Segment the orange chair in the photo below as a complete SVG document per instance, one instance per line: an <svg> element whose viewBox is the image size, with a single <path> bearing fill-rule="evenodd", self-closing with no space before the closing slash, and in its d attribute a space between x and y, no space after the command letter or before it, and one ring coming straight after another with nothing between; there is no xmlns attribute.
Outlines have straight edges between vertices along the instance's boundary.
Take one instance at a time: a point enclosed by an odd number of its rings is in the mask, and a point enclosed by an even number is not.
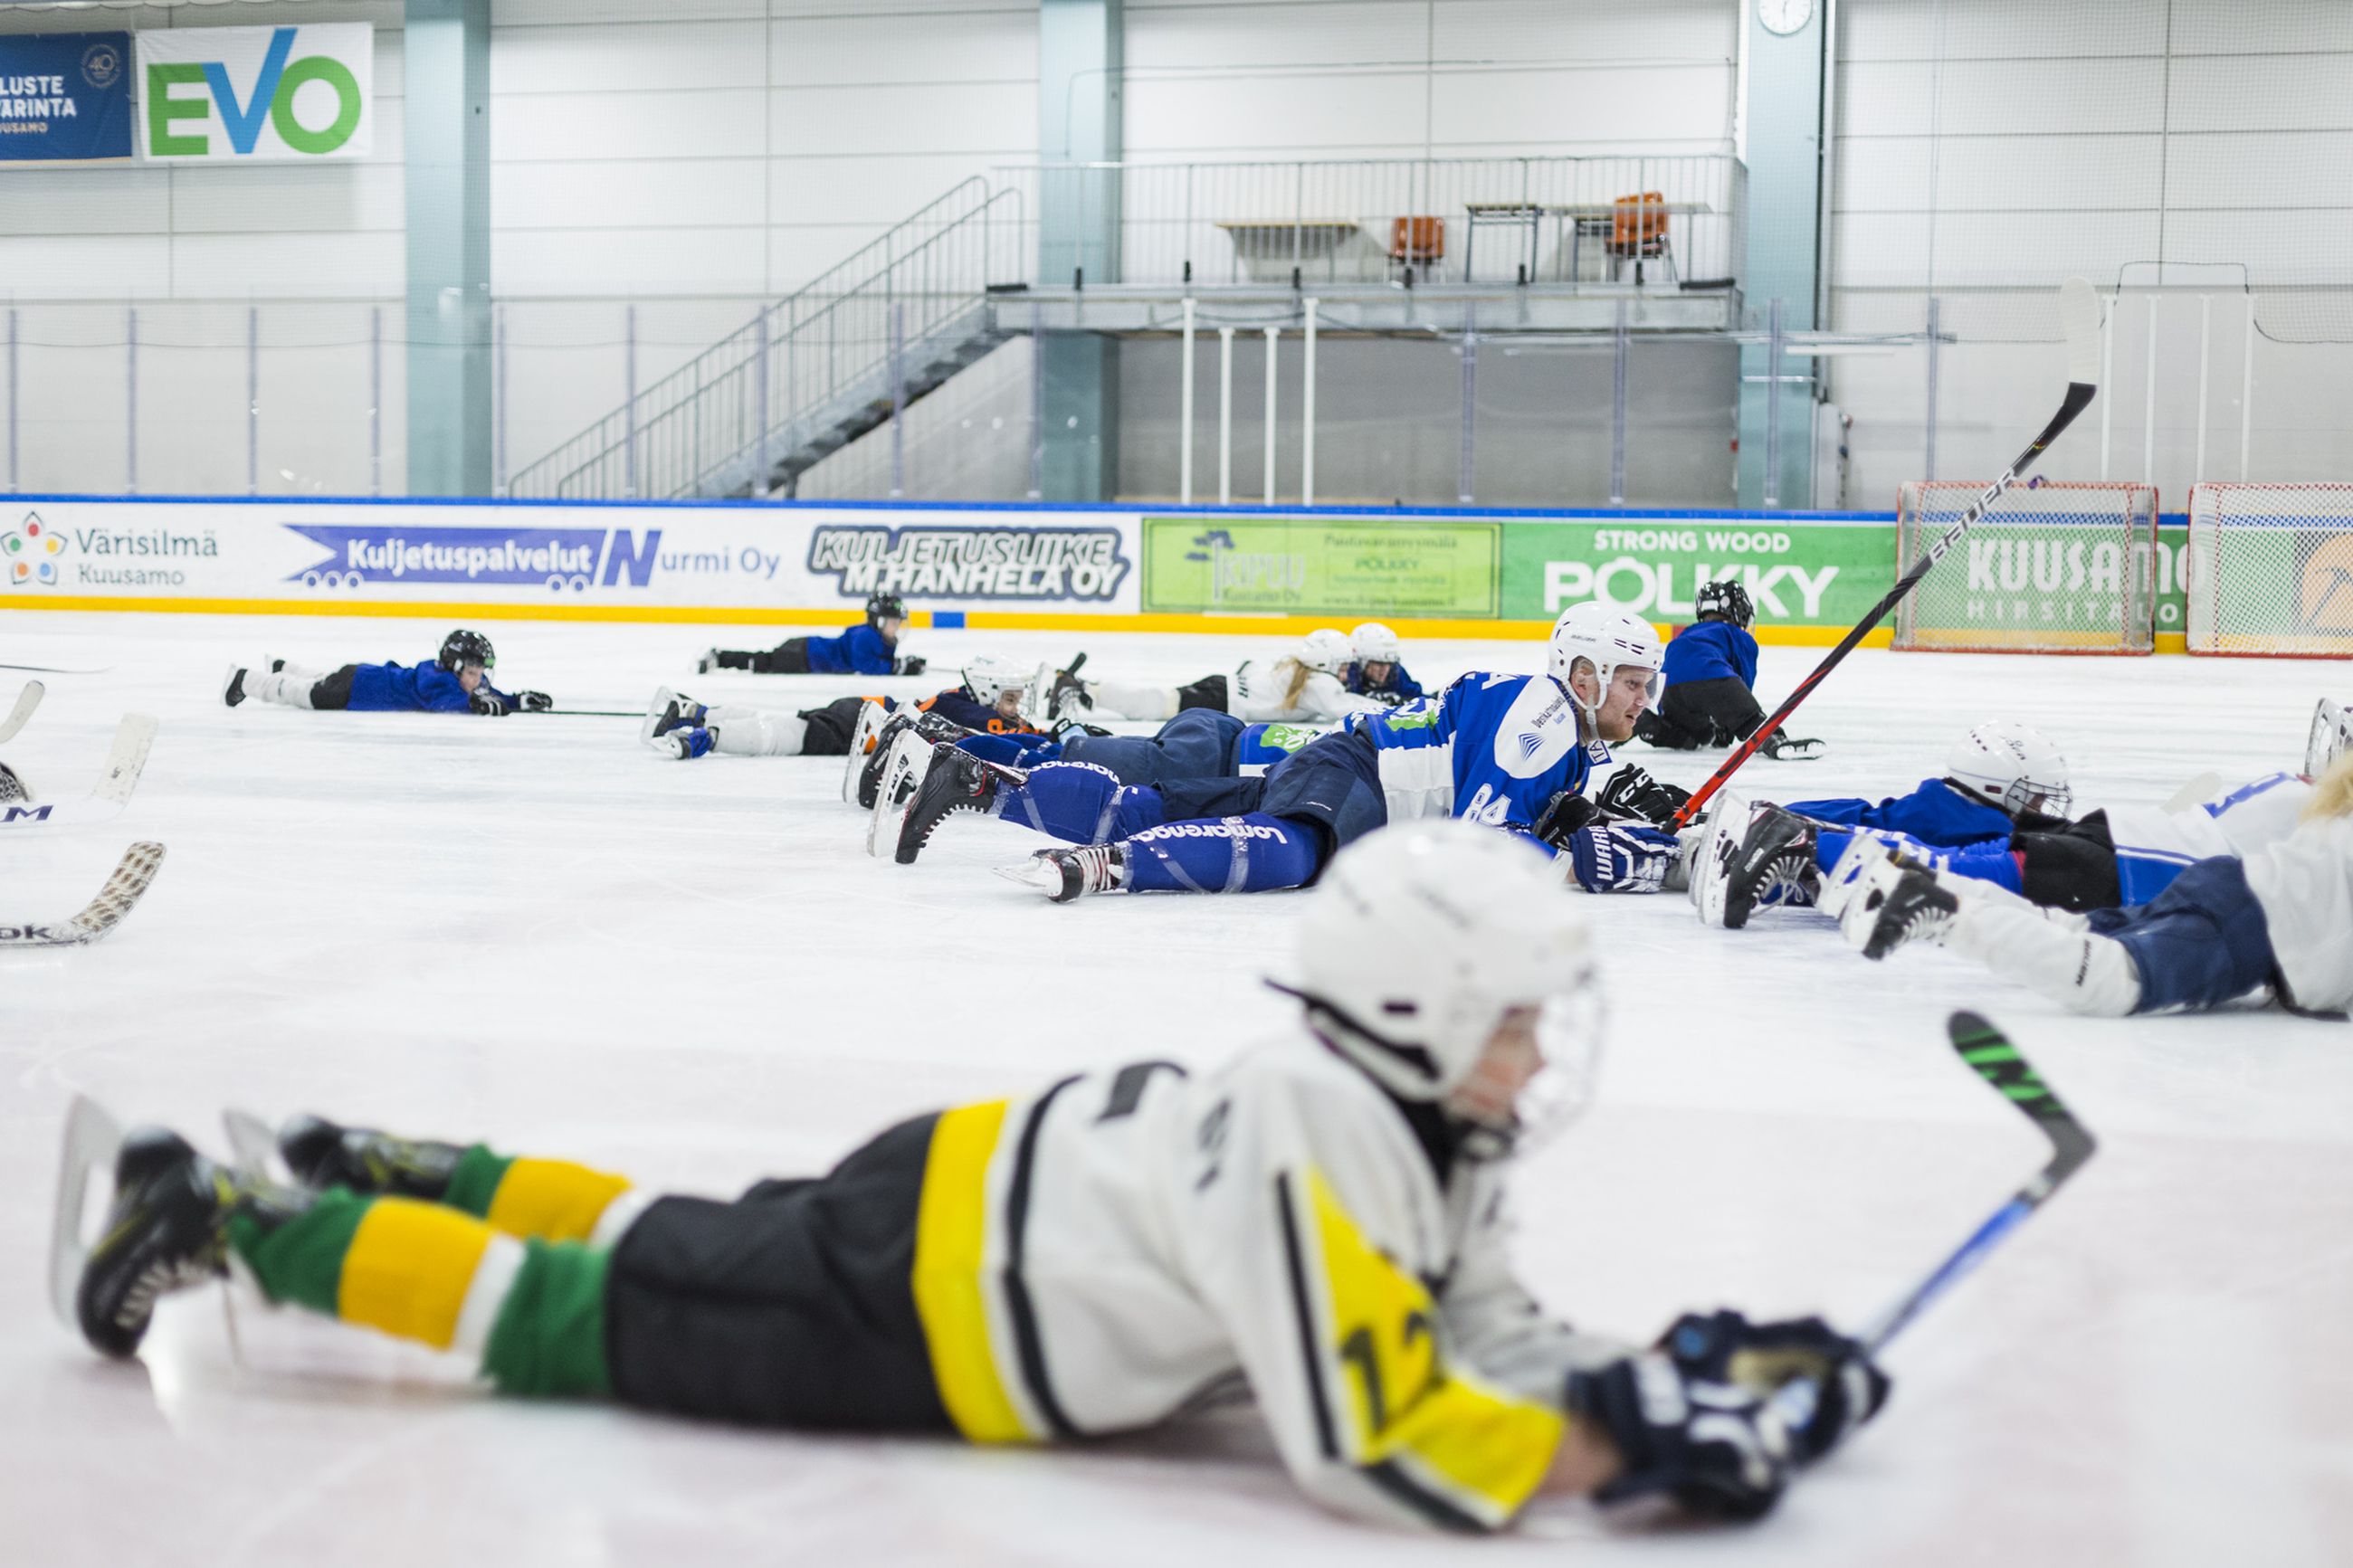
<svg viewBox="0 0 2353 1568"><path fill-rule="evenodd" d="M1409 216L1392 218L1388 258L1392 264L1403 266L1409 274L1418 268L1426 279L1429 268L1445 256L1445 219L1435 216Z"/></svg>
<svg viewBox="0 0 2353 1568"><path fill-rule="evenodd" d="M1646 192L1615 200L1609 248L1613 281L1627 259L1634 262L1636 285L1642 283L1642 261L1654 258L1662 262L1670 282L1675 279L1669 232L1669 216L1662 193Z"/></svg>

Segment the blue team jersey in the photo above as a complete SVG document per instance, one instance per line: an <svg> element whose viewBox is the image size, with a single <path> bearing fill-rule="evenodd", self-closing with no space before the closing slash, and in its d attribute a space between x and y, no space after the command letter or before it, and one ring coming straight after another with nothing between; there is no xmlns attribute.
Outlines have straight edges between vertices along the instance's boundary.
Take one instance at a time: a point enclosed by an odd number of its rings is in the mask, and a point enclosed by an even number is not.
<svg viewBox="0 0 2353 1568"><path fill-rule="evenodd" d="M1041 733L1020 719L1007 720L991 705L980 703L961 688L954 688L913 704L918 710L935 713L968 730L989 734L1018 735Z"/></svg>
<svg viewBox="0 0 2353 1568"><path fill-rule="evenodd" d="M894 672L894 644L886 640L871 625L862 624L849 627L839 636L829 637L810 637L807 641L807 660L811 673L889 675Z"/></svg>
<svg viewBox="0 0 2353 1568"><path fill-rule="evenodd" d="M1752 634L1726 621L1701 621L1685 627L1667 645L1662 671L1665 686L1729 677L1753 688L1757 670L1757 645Z"/></svg>
<svg viewBox="0 0 2353 1568"><path fill-rule="evenodd" d="M1860 799L1831 799L1790 803L1785 809L1823 823L1847 826L1871 827L1903 833L1936 846L1953 847L1995 838L2007 839L2016 826L2013 818L1998 807L1968 795L1943 779L1927 779L1908 795L1883 799L1874 805Z"/></svg>
<svg viewBox="0 0 2353 1568"><path fill-rule="evenodd" d="M1312 726L1278 723L1261 723L1246 726L1235 739L1231 766L1226 771L1233 776L1245 777L1262 774L1329 731Z"/></svg>
<svg viewBox="0 0 2353 1568"><path fill-rule="evenodd" d="M1366 679L1364 663L1352 661L1345 668L1341 678L1344 688L1351 694L1399 702L1424 697L1424 689L1410 677L1401 663L1391 664L1387 679L1376 685Z"/></svg>
<svg viewBox="0 0 2353 1568"><path fill-rule="evenodd" d="M1449 816L1494 826L1530 828L1556 795L1583 789L1596 768L1607 765L1611 757L1604 742L1580 741L1577 707L1552 678L1473 672L1461 676L1435 698L1422 698L1393 710L1350 716L1348 731L1372 741L1391 821Z"/></svg>
<svg viewBox="0 0 2353 1568"><path fill-rule="evenodd" d="M396 662L356 665L347 709L361 711L413 710L463 713L470 710L470 701L457 675L431 664L406 668ZM512 700L495 689L485 686L512 707Z"/></svg>

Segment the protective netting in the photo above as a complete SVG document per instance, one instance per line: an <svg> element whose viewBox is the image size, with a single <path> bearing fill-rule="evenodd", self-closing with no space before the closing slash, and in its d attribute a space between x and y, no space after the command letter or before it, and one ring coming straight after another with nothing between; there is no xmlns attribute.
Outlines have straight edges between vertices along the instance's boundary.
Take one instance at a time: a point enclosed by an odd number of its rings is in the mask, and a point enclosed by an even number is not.
<svg viewBox="0 0 2353 1568"><path fill-rule="evenodd" d="M2191 491L2185 584L2188 647L2192 653L2305 656L2353 656L2353 484L2198 484Z"/></svg>
<svg viewBox="0 0 2353 1568"><path fill-rule="evenodd" d="M1894 647L1903 649L2123 654L2149 654L2155 646L2152 563L2158 497L2154 488L2132 484L2048 483L2035 488L2015 487L1999 501L1897 607ZM1897 569L1900 575L1942 539L1985 491L1985 482L1919 482L1900 488Z"/></svg>

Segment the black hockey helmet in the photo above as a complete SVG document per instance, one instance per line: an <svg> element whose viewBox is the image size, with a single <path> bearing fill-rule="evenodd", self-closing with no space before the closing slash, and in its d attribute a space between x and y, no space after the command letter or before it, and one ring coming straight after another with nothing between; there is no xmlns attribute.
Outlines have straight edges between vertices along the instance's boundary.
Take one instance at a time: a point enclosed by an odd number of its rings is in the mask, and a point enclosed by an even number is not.
<svg viewBox="0 0 2353 1568"><path fill-rule="evenodd" d="M903 622L908 616L904 601L896 595L877 594L869 597L865 605L865 618L870 626L878 626L882 619L896 619Z"/></svg>
<svg viewBox="0 0 2353 1568"><path fill-rule="evenodd" d="M1715 614L1745 629L1750 626L1754 618L1754 609L1749 595L1737 580L1723 579L1704 584L1696 593L1694 603L1695 615Z"/></svg>
<svg viewBox="0 0 2353 1568"><path fill-rule="evenodd" d="M476 665L487 670L495 667L495 655L490 638L475 631L460 629L450 632L442 642L436 662L442 670L454 673L465 665Z"/></svg>

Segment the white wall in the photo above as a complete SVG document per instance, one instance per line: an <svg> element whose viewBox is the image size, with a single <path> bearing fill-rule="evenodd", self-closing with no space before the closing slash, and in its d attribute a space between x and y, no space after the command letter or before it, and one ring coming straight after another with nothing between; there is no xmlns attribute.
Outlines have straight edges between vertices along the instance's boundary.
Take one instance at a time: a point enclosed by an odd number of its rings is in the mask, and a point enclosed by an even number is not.
<svg viewBox="0 0 2353 1568"><path fill-rule="evenodd" d="M1918 331L1932 291L1958 342L1944 349L1939 377L1939 477L1990 478L2012 458L2056 392L2056 329L2050 289L2071 273L2125 292L2115 327L2116 374L2099 410L2063 440L2042 466L2052 477L2097 478L2100 412L2109 418L2109 475L2158 483L2166 507L2179 507L2197 471L2200 296L2211 298L2203 478L2238 479L2246 288L2258 299L2249 469L2257 479L2353 478L2353 345L2295 341L2353 334L2353 5L2299 0L2115 0L2056 6L2031 0L1841 0L1831 226L1831 323L1844 331ZM1831 395L1855 416L1855 496L1860 505L1892 506L1897 484L1925 471L1926 352L1836 361ZM2148 453L2147 303L2158 291L2154 459Z"/></svg>

